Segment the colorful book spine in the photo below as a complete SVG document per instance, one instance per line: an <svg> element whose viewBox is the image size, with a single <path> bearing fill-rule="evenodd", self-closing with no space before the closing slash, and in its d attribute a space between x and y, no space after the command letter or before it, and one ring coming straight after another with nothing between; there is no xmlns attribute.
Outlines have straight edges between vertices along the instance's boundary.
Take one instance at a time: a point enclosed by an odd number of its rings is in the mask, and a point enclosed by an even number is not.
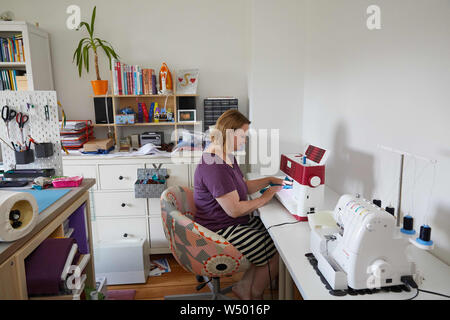
<svg viewBox="0 0 450 320"><path fill-rule="evenodd" d="M117 71L117 62L113 57L111 60L112 74L113 86L112 84L113 90L113 94L116 95L118 94L118 83L117 78L118 80Z"/></svg>
<svg viewBox="0 0 450 320"><path fill-rule="evenodd" d="M143 115L144 113L145 122L150 122L149 119L149 114L145 103L142 103Z"/></svg>
<svg viewBox="0 0 450 320"><path fill-rule="evenodd" d="M153 74L152 77L152 94L157 94L156 79L156 75Z"/></svg>

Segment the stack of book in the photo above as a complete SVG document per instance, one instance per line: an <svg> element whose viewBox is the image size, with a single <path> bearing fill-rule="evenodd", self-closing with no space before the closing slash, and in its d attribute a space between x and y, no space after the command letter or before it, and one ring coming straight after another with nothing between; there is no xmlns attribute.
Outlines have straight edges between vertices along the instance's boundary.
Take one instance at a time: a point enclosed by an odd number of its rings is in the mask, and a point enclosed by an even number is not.
<svg viewBox="0 0 450 320"><path fill-rule="evenodd" d="M28 90L27 78L25 74L25 71L17 70L0 70L0 91L5 90Z"/></svg>
<svg viewBox="0 0 450 320"><path fill-rule="evenodd" d="M15 36L4 38L6 37L0 37L0 62L25 62L24 48L23 43L22 35L15 35Z"/></svg>
<svg viewBox="0 0 450 320"><path fill-rule="evenodd" d="M214 126L218 118L227 110L232 109L238 110L238 99L234 97L211 97L204 99L204 130L208 130L209 126Z"/></svg>
<svg viewBox="0 0 450 320"><path fill-rule="evenodd" d="M112 59L113 73L113 89L114 95L148 95L157 94L156 77L153 69L143 68L136 65L128 65L115 59Z"/></svg>

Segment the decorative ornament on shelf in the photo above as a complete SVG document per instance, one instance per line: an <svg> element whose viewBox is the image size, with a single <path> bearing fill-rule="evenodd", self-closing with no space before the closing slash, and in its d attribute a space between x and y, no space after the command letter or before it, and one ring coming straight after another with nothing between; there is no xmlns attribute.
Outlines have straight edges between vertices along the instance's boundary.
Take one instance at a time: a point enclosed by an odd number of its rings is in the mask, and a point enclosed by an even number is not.
<svg viewBox="0 0 450 320"><path fill-rule="evenodd" d="M0 14L0 20L5 21L13 21L14 19L14 13L10 11L5 11Z"/></svg>
<svg viewBox="0 0 450 320"><path fill-rule="evenodd" d="M85 27L88 32L89 36L81 39L73 55L73 61L75 61L78 68L79 76L81 77L83 66L89 73L89 50L92 49L94 53L95 68L97 80L91 82L93 89L95 95L105 95L108 91L108 80L101 80L98 65L98 50L101 48L105 53L109 61L109 67L111 70L111 59L113 58L118 59L119 57L114 50L109 42L100 39L94 36L94 27L96 12L96 7L94 7L91 18L91 23L81 22L79 26L76 30Z"/></svg>
<svg viewBox="0 0 450 320"><path fill-rule="evenodd" d="M159 75L159 81L160 87L159 94L172 94L173 92L173 85L171 72L165 62L163 62Z"/></svg>
<svg viewBox="0 0 450 320"><path fill-rule="evenodd" d="M197 92L197 88L199 72L199 69L188 69L184 70L179 70L179 72L177 72L177 94L196 94Z"/></svg>

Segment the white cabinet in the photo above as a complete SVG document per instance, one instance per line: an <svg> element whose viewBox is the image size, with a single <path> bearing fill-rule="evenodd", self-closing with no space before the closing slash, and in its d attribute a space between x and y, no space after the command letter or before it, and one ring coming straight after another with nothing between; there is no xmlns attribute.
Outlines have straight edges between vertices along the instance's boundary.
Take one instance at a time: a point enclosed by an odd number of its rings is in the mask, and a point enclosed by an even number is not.
<svg viewBox="0 0 450 320"><path fill-rule="evenodd" d="M149 215L159 217L161 214L161 210L160 199L158 198L148 198Z"/></svg>
<svg viewBox="0 0 450 320"><path fill-rule="evenodd" d="M93 194L93 205L96 217L102 217L109 216L113 217L134 216L147 216L147 203L146 199L136 199L134 193L135 192L98 192Z"/></svg>
<svg viewBox="0 0 450 320"><path fill-rule="evenodd" d="M97 231L96 235L97 237L96 241L119 240L125 237L134 238L141 238L148 239L147 232L146 221L146 217L138 218L129 217L125 218L112 218L104 219L106 218L101 218L96 219L96 227Z"/></svg>
<svg viewBox="0 0 450 320"><path fill-rule="evenodd" d="M99 165L99 172L100 188L104 190L133 190L137 177L137 168L143 168L143 165L136 164L128 165L105 165L101 164L103 165Z"/></svg>
<svg viewBox="0 0 450 320"><path fill-rule="evenodd" d="M166 169L169 176L167 181L168 187L178 185L192 187L191 178L196 165L190 163L178 164L172 163L170 158L151 159L144 157L136 157L132 159L115 158L89 157L63 156L63 174L70 176L80 175L86 178L95 178L97 183L91 190L92 222L93 237L95 242L100 241L121 240L126 233L128 237L145 238L149 253L171 253L162 227L160 198L135 198L134 189L134 184L137 179L137 168L153 168L153 164Z"/></svg>
<svg viewBox="0 0 450 320"><path fill-rule="evenodd" d="M150 217L149 220L150 243L151 248L165 248L169 247L169 243L167 240L165 236L161 217Z"/></svg>

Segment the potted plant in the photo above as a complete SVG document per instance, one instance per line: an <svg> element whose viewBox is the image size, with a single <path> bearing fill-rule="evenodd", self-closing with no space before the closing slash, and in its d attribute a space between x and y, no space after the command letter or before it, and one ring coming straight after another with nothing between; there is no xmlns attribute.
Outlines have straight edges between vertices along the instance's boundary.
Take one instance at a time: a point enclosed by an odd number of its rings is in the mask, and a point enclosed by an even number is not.
<svg viewBox="0 0 450 320"><path fill-rule="evenodd" d="M105 53L109 60L109 66L111 70L111 61L112 57L118 60L118 56L109 42L100 39L94 36L94 27L96 12L96 5L93 10L90 25L86 22L81 22L77 30L85 26L89 36L81 39L73 55L73 61L75 61L78 68L80 78L84 67L88 73L89 71L89 55L91 48L94 54L95 69L97 80L91 82L93 89L95 95L103 95L107 93L108 87L108 80L101 80L98 65L98 50L101 48Z"/></svg>

